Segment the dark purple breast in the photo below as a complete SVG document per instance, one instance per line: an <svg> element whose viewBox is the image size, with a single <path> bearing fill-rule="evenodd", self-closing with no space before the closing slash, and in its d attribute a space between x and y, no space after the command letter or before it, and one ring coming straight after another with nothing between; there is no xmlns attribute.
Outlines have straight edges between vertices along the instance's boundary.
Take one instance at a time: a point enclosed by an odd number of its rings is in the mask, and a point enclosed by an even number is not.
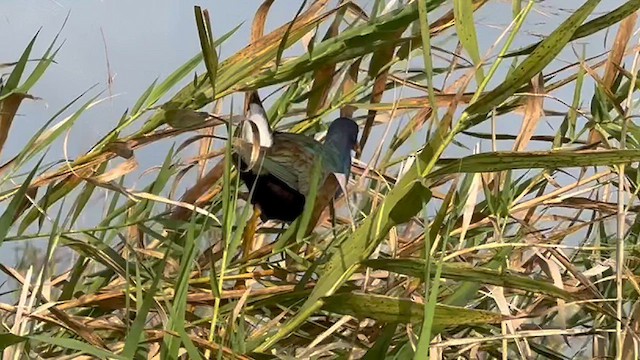
<svg viewBox="0 0 640 360"><path fill-rule="evenodd" d="M277 220L290 223L303 213L305 201L305 197L271 174L257 175L250 171L243 172L239 170L239 175L241 179L246 185L249 190L254 189L250 200L251 204L257 205L261 211L261 218L263 221L270 220ZM240 160L241 169L246 169L247 165Z"/></svg>

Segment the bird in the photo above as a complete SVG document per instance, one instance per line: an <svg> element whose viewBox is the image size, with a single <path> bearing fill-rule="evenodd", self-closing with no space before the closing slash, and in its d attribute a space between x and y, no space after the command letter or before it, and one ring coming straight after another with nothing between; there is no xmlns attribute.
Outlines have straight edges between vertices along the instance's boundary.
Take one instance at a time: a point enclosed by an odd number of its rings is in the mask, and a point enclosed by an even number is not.
<svg viewBox="0 0 640 360"><path fill-rule="evenodd" d="M256 91L249 95L247 117L248 123L243 124L241 135L235 138L234 147L234 161L238 167L240 178L252 192L249 199L250 203L257 207L262 221L275 220L287 223L291 223L302 214L311 186L314 165L316 160L321 160L321 182L333 173L340 186L336 194L328 194L334 197L345 191L351 168L351 150L357 149L359 128L355 121L346 117L339 117L330 124L324 144L306 135L274 131L270 128L266 113ZM256 153L256 145L259 145Z"/></svg>

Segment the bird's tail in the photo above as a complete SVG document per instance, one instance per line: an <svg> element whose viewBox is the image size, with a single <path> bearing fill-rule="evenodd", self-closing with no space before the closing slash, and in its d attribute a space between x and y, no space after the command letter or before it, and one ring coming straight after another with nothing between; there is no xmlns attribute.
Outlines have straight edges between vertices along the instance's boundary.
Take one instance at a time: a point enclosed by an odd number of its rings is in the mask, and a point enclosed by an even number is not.
<svg viewBox="0 0 640 360"><path fill-rule="evenodd" d="M252 91L247 93L245 107L246 119L254 124L255 126L248 124L242 124L242 136L245 141L252 144L256 141L256 137L253 132L257 130L257 135L258 142L261 147L271 147L273 143L273 138L272 131L269 124L266 112L258 95L257 91Z"/></svg>

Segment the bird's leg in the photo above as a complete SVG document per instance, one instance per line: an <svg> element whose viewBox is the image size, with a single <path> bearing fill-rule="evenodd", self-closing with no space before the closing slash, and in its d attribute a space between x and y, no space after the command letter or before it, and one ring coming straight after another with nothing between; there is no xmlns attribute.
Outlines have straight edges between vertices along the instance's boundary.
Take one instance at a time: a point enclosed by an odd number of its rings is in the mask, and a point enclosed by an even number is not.
<svg viewBox="0 0 640 360"><path fill-rule="evenodd" d="M356 224L355 219L351 206L349 199L348 193L345 193L345 200L348 214L349 214L350 223L351 227L351 230L354 231L356 230Z"/></svg>
<svg viewBox="0 0 640 360"><path fill-rule="evenodd" d="M335 201L331 200L328 205L329 211L329 220L331 223L331 230L336 238L337 235L336 231L337 225L336 221L337 217L335 206ZM305 251L305 255L307 259L313 260L312 256L317 247L318 249L317 242L313 236L309 241L306 247Z"/></svg>
<svg viewBox="0 0 640 360"><path fill-rule="evenodd" d="M355 231L355 218L352 212L350 204L350 199L349 192L347 188L348 182L349 181L348 177L343 174L334 174L345 199L345 202L349 217L351 227L352 231Z"/></svg>
<svg viewBox="0 0 640 360"><path fill-rule="evenodd" d="M337 224L336 220L337 216L335 208L335 199L332 199L329 205L330 215L331 224L334 237L338 236L336 232Z"/></svg>
<svg viewBox="0 0 640 360"><path fill-rule="evenodd" d="M260 217L261 211L258 206L254 206L254 211L245 228L243 233L242 248L242 261L243 265L248 260L251 253L253 249L255 234ZM242 278L236 282L234 287L237 289L245 289L245 282ZM239 268L241 274L247 270L247 269L244 265Z"/></svg>
<svg viewBox="0 0 640 360"><path fill-rule="evenodd" d="M254 206L254 211L252 217L250 218L243 235L243 245L242 249L243 253L243 258L247 259L253 249L255 234L259 220L260 220L261 212L260 208L258 206Z"/></svg>

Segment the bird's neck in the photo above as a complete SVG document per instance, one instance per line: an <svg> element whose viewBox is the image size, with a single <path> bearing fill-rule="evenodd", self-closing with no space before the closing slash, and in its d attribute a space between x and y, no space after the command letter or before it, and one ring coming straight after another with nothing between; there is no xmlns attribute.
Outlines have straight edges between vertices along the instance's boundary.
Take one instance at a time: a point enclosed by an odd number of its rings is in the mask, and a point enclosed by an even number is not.
<svg viewBox="0 0 640 360"><path fill-rule="evenodd" d="M348 143L334 140L330 139L326 139L324 146L326 154L332 158L334 165L335 169L332 169L332 172L337 172L342 173L348 175L350 170L351 156L351 148Z"/></svg>

